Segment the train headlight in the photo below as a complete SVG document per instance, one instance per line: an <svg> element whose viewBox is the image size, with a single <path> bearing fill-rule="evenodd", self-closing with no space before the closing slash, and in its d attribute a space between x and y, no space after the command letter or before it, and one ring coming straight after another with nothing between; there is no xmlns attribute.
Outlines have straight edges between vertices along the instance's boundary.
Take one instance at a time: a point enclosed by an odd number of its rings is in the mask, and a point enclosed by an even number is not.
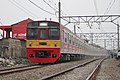
<svg viewBox="0 0 120 80"><path fill-rule="evenodd" d="M33 45L32 44L31 40L29 43L29 46Z"/></svg>
<svg viewBox="0 0 120 80"><path fill-rule="evenodd" d="M33 58L34 56L35 55L31 53L30 56L30 58Z"/></svg>
<svg viewBox="0 0 120 80"><path fill-rule="evenodd" d="M56 48L57 44L57 41L54 41L54 45Z"/></svg>
<svg viewBox="0 0 120 80"><path fill-rule="evenodd" d="M56 54L52 54L52 57L55 58L58 56Z"/></svg>

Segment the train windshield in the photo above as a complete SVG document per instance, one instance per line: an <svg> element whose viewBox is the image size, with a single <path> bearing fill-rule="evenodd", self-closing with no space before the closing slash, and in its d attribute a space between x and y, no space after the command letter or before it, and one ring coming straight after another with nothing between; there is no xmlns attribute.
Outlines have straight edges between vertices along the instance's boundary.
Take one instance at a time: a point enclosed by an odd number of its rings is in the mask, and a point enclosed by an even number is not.
<svg viewBox="0 0 120 80"><path fill-rule="evenodd" d="M38 37L38 29L36 28L28 28L27 35L27 39L37 39Z"/></svg>
<svg viewBox="0 0 120 80"><path fill-rule="evenodd" d="M50 39L59 39L59 29L57 28L49 28L48 37Z"/></svg>
<svg viewBox="0 0 120 80"><path fill-rule="evenodd" d="M60 37L60 31L59 24L54 22L31 22L33 23L29 23L27 29L27 39L37 39L48 40L46 39L50 40L48 39L53 40L58 40Z"/></svg>

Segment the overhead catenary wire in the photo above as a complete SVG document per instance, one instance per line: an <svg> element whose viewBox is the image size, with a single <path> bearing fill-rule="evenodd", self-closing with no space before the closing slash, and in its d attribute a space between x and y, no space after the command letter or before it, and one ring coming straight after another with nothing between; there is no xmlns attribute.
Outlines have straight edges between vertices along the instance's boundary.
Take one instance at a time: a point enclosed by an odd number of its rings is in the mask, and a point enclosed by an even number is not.
<svg viewBox="0 0 120 80"><path fill-rule="evenodd" d="M32 4L45 12L46 12L52 15L55 15L55 13L52 13L48 11L37 5L37 4L30 0L28 0L31 4L32 2Z"/></svg>
<svg viewBox="0 0 120 80"><path fill-rule="evenodd" d="M15 3L27 11L32 14L32 16L36 17L36 18L40 17L36 15L32 12L23 6L19 3L17 1L13 0Z"/></svg>
<svg viewBox="0 0 120 80"><path fill-rule="evenodd" d="M109 12L113 6L115 2L115 0L111 0L109 3L109 4L105 12L104 11L104 15L109 13ZM100 29L102 31L100 32L105 32L105 31ZM101 27L101 24L100 25Z"/></svg>
<svg viewBox="0 0 120 80"><path fill-rule="evenodd" d="M43 0L47 5L55 11L55 15L58 20L57 12L58 14L58 12L57 8L52 7L46 0ZM50 2L50 1L49 0L49 2Z"/></svg>
<svg viewBox="0 0 120 80"><path fill-rule="evenodd" d="M109 4L104 13L105 15L111 5L113 0L111 0L109 3Z"/></svg>
<svg viewBox="0 0 120 80"><path fill-rule="evenodd" d="M55 15L58 20L58 15L57 15L59 11L58 12L58 8L55 2L51 0L43 0L47 5L55 11ZM67 15L61 10L61 16L63 16L63 14ZM53 8L53 6L54 6L54 7Z"/></svg>
<svg viewBox="0 0 120 80"><path fill-rule="evenodd" d="M98 11L97 4L96 0L93 0L94 2L95 9L98 16ZM101 23L97 23L98 24L98 28L101 32L105 32L102 30L101 29Z"/></svg>
<svg viewBox="0 0 120 80"><path fill-rule="evenodd" d="M48 0L48 2L52 4L52 6L53 4L55 8L53 9L56 9L56 14L58 12L58 8L56 3L52 0ZM61 12L61 16L66 15L67 15L62 9Z"/></svg>
<svg viewBox="0 0 120 80"><path fill-rule="evenodd" d="M29 15L35 18L35 17L22 8L20 7L10 0L8 0L8 1L19 9L28 15Z"/></svg>
<svg viewBox="0 0 120 80"><path fill-rule="evenodd" d="M98 11L97 4L96 0L92 0L94 1L95 11L96 9L96 13L98 16Z"/></svg>
<svg viewBox="0 0 120 80"><path fill-rule="evenodd" d="M107 13L109 13L109 12L113 6L116 0L114 0Z"/></svg>
<svg viewBox="0 0 120 80"><path fill-rule="evenodd" d="M113 6L116 0L111 0L105 12L104 13L104 14L108 14L111 9Z"/></svg>
<svg viewBox="0 0 120 80"><path fill-rule="evenodd" d="M43 0L46 4L56 12L58 11L53 7L45 0Z"/></svg>
<svg viewBox="0 0 120 80"><path fill-rule="evenodd" d="M58 9L57 4L52 0L48 0L49 2L55 6L56 10L59 10ZM62 13L60 14L63 15L63 14L68 15L66 13L61 10ZM60 3L60 0L59 1ZM59 11L57 11L57 12L58 12Z"/></svg>
<svg viewBox="0 0 120 80"><path fill-rule="evenodd" d="M96 0L92 0L94 1L95 11L96 9L96 13L98 16L98 11L97 4ZM100 31L100 27L101 23L96 23L99 25L98 28Z"/></svg>
<svg viewBox="0 0 120 80"><path fill-rule="evenodd" d="M56 9L58 9L57 4L52 0L48 0L50 3L54 5Z"/></svg>

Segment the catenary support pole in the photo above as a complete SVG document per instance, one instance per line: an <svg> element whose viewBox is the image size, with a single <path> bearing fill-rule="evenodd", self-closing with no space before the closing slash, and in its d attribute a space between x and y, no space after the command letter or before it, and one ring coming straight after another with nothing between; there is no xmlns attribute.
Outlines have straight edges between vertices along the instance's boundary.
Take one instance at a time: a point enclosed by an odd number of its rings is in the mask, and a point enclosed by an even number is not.
<svg viewBox="0 0 120 80"><path fill-rule="evenodd" d="M118 48L119 51L119 24L117 24L117 28L118 40L117 42Z"/></svg>
<svg viewBox="0 0 120 80"><path fill-rule="evenodd" d="M61 4L60 0L59 0L59 4L58 2L59 8L59 22L61 25Z"/></svg>

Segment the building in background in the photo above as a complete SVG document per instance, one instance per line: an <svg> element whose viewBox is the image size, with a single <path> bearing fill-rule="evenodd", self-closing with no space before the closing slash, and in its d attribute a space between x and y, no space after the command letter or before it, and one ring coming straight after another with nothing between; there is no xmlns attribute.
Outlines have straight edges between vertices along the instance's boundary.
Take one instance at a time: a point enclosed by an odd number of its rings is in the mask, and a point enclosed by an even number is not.
<svg viewBox="0 0 120 80"><path fill-rule="evenodd" d="M13 24L9 26L0 26L1 31L2 29L2 35L1 33L2 39L5 38L10 38L10 35L12 35L11 39L12 38L22 40L26 40L26 33L27 25L28 23L33 21L33 20L28 18L28 19L21 21L17 23ZM10 34L11 33L13 34Z"/></svg>

